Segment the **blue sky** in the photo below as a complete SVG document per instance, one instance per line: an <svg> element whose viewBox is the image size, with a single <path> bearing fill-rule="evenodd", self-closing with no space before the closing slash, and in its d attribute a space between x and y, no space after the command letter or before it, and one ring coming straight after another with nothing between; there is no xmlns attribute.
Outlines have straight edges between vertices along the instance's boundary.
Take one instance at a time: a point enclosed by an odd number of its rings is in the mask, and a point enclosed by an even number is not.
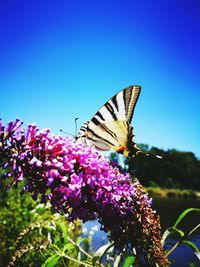
<svg viewBox="0 0 200 267"><path fill-rule="evenodd" d="M79 117L79 126L85 121L91 118L102 105L117 92L129 85L138 84L142 85L142 92L137 105L132 123L135 130L135 142L144 143L164 149L175 148L184 151L191 151L200 157L200 52L200 0L131 1L105 0L83 0L43 1L1 0L0 5L0 93L1 97L0 116L5 123L18 117L26 124L34 122L41 128L49 128L57 135L60 128L71 133L75 132L74 118Z"/></svg>

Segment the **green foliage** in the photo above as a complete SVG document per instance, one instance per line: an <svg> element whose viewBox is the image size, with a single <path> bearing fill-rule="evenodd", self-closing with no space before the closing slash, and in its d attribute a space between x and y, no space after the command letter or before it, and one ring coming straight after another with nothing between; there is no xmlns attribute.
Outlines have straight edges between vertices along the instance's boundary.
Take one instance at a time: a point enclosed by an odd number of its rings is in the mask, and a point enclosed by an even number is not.
<svg viewBox="0 0 200 267"><path fill-rule="evenodd" d="M85 266L91 267L94 266L99 266L104 267L105 265L100 262L105 254L108 256L106 266L121 266L118 264L123 263L123 267L129 267L134 261L134 256L121 255L120 258L112 258L108 260L110 256L109 250L114 244L107 244L105 248L101 248L93 257L89 238L81 238L81 225L79 221L75 224L67 223L66 218L57 214L53 215L48 205L38 204L33 201L29 193L22 195L20 194L21 188L12 188L6 192L4 182L1 181L1 189L0 230L0 249L1 251L0 266L18 266L22 267L29 266L55 267L68 266L72 267Z"/></svg>
<svg viewBox="0 0 200 267"><path fill-rule="evenodd" d="M69 253L72 258L78 257L79 251L78 247L80 242L79 236L80 234L80 223L74 224L69 224L64 216L53 214L48 205L38 204L34 201L32 199L30 194L21 195L20 192L22 188L12 188L8 191L5 190L5 182L1 180L0 185L0 236L0 266L43 266L60 266L64 266L70 259L66 258ZM79 264L70 262L70 266L79 266ZM71 241L73 239L77 239L77 243L73 245ZM85 243L90 242L85 239ZM79 260L82 260L81 256Z"/></svg>
<svg viewBox="0 0 200 267"><path fill-rule="evenodd" d="M81 224L78 220L77 223L68 223L64 215L53 214L49 205L39 204L33 201L30 194L21 195L21 187L17 188L11 187L10 191L6 191L4 181L0 179L0 208L0 262L0 266L18 266L22 267L31 266L35 267L42 266L42 267L65 266L75 267L82 266L99 266L103 267L104 265L99 263L100 257L98 255L93 258L91 246L91 239L81 237ZM106 264L106 266L111 266L110 264Z"/></svg>
<svg viewBox="0 0 200 267"><path fill-rule="evenodd" d="M161 187L170 188L185 188L189 189L200 190L200 160L197 159L193 153L189 152L181 152L173 149L166 151L153 147L149 149L147 145L139 145L144 152L149 154L149 156L141 153L137 156L133 158L129 158L125 160L125 164L126 170L134 175L134 176L139 177L141 183L145 186L155 186L156 184ZM155 157L158 155L162 157L162 159Z"/></svg>
<svg viewBox="0 0 200 267"><path fill-rule="evenodd" d="M163 235L162 239L162 243L164 244L169 236L171 235L175 235L178 236L178 240L174 246L168 251L166 255L169 256L179 245L184 244L192 248L195 254L196 254L198 258L200 254L200 250L192 241L188 240L189 236L195 231L199 228L200 228L200 224L196 225L193 229L191 229L189 233L185 233L180 229L178 227L182 220L192 212L200 212L200 209L198 208L189 208L182 212L176 221L174 225L166 230Z"/></svg>

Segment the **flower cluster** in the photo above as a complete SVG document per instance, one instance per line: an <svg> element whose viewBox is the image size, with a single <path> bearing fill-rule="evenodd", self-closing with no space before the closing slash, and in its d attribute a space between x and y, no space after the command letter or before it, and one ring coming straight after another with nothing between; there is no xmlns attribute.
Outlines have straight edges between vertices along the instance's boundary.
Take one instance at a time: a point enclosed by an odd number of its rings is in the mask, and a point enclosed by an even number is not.
<svg viewBox="0 0 200 267"><path fill-rule="evenodd" d="M27 131L21 129L22 121L18 120L8 123L5 128L0 120L0 166L6 170L4 177L12 177L10 185L25 179L26 183L23 190L31 192L33 199L39 198L42 203L50 202L54 211L66 214L70 222L78 218L84 221L96 219L101 223L103 229L108 233L110 240L114 241L115 247L118 251L129 251L135 249L137 257L140 261L149 266L155 266L156 263L162 266L168 266L168 261L164 256L164 252L160 240L160 225L159 218L154 212L151 207L151 202L136 179L132 184L129 174L123 174L117 167L111 166L107 158L99 155L96 151L72 140L51 134L49 129L40 130L33 124L28 125Z"/></svg>

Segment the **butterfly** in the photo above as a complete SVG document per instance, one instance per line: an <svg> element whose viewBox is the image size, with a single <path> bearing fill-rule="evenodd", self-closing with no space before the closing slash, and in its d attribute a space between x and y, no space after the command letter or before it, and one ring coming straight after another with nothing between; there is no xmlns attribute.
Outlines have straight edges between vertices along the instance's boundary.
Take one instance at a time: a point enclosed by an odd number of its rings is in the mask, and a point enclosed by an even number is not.
<svg viewBox="0 0 200 267"><path fill-rule="evenodd" d="M107 151L111 149L115 150L118 153L122 154L127 157L134 156L141 152L134 142L133 126L131 126L131 122L134 112L135 107L141 91L141 87L138 85L134 85L126 88L121 91L115 95L102 106L93 117L90 121L85 122L80 129L77 136L77 139L88 146L92 146L99 150L103 151Z"/></svg>

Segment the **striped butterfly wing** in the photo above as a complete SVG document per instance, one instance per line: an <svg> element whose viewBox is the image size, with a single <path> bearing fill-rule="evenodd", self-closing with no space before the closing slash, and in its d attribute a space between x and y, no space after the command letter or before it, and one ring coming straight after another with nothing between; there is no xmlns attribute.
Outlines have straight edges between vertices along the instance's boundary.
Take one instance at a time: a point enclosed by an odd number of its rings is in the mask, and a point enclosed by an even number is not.
<svg viewBox="0 0 200 267"><path fill-rule="evenodd" d="M80 138L88 145L92 145L97 149L106 151L112 149L118 152L130 152L134 146L133 136L133 129L130 124L133 116L135 106L140 93L141 87L139 86L129 86L115 95L107 102L103 105L90 121L86 122L80 129L78 136Z"/></svg>

